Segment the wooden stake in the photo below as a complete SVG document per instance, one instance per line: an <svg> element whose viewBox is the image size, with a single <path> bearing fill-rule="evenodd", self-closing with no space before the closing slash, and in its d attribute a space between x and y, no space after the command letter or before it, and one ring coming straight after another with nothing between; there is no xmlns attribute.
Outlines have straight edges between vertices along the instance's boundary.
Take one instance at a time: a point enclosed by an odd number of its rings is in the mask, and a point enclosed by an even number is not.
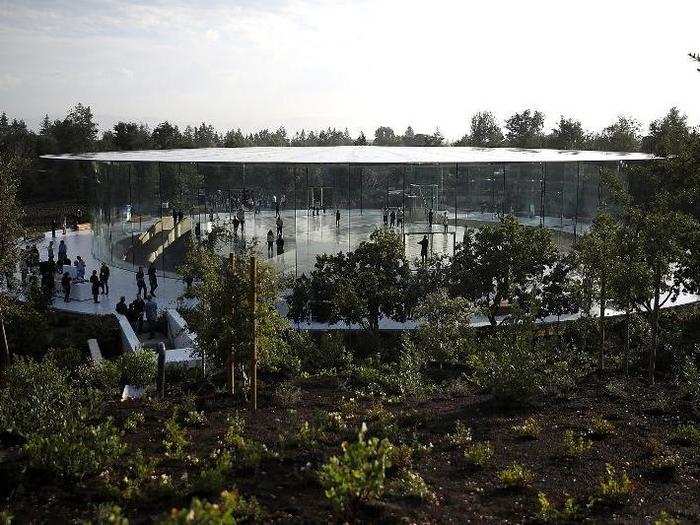
<svg viewBox="0 0 700 525"><path fill-rule="evenodd" d="M256 284L257 278L257 268L256 257L252 256L250 262L250 293L251 323L251 391L251 401L253 411L257 410L257 339L256 335L257 331L256 305L257 299L257 288Z"/></svg>
<svg viewBox="0 0 700 525"><path fill-rule="evenodd" d="M234 375L235 367L234 350L233 345L231 345L226 363L226 379L227 391L232 397L235 393L235 379ZM229 278L233 278L235 267L235 258L233 253L229 253L229 262L228 266ZM235 304L232 304L232 316L235 316Z"/></svg>

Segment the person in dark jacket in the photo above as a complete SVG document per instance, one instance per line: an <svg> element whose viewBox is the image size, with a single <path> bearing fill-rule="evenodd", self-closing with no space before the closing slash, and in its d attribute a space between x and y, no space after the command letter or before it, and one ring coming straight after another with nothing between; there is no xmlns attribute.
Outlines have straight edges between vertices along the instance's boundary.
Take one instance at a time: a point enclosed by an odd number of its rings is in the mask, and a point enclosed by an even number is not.
<svg viewBox="0 0 700 525"><path fill-rule="evenodd" d="M97 270L93 270L92 274L90 278L91 288L93 299L95 304L99 303L98 297L100 289L100 280L98 275Z"/></svg>
<svg viewBox="0 0 700 525"><path fill-rule="evenodd" d="M62 287L64 294L64 302L69 302L70 300L71 282L72 278L68 272L64 272L61 282Z"/></svg>
<svg viewBox="0 0 700 525"><path fill-rule="evenodd" d="M128 308L124 296L122 296L116 306L115 309L117 313L128 317Z"/></svg>
<svg viewBox="0 0 700 525"><path fill-rule="evenodd" d="M421 249L420 253L421 257L421 261L424 265L427 262L428 250L429 243L427 235L424 235L423 239L416 244L421 245Z"/></svg>
<svg viewBox="0 0 700 525"><path fill-rule="evenodd" d="M136 282L138 290L137 291L137 297L141 297L142 290L145 297L147 292L147 288L145 282L145 277L143 267L140 265L136 274Z"/></svg>
<svg viewBox="0 0 700 525"><path fill-rule="evenodd" d="M135 320L137 324L137 333L142 333L143 331L145 304L144 300L138 295L134 302L134 308Z"/></svg>
<svg viewBox="0 0 700 525"><path fill-rule="evenodd" d="M102 294L109 295L109 283L110 271L108 266L104 263L102 263L100 269L99 275L100 281L100 287L102 291Z"/></svg>
<svg viewBox="0 0 700 525"><path fill-rule="evenodd" d="M148 269L148 273L150 288L150 296L155 297L155 291L158 286L157 276L156 271L155 265L151 264Z"/></svg>
<svg viewBox="0 0 700 525"><path fill-rule="evenodd" d="M157 304L153 301L150 295L146 297L145 306L145 313L149 328L149 338L153 339L157 322Z"/></svg>

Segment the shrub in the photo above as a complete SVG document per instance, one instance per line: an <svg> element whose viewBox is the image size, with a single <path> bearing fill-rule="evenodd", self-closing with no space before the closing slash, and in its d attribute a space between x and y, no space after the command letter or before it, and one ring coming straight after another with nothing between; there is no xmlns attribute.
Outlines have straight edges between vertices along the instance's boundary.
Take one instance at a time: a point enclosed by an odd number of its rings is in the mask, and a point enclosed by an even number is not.
<svg viewBox="0 0 700 525"><path fill-rule="evenodd" d="M607 464L605 477L600 481L598 489L598 496L604 503L615 504L621 504L631 493L633 488L632 483L625 470L618 476L615 469L612 465Z"/></svg>
<svg viewBox="0 0 700 525"><path fill-rule="evenodd" d="M233 416L229 416L227 419L227 430L224 439L226 443L230 443L234 437L242 434L245 430L246 422L244 417L237 411Z"/></svg>
<svg viewBox="0 0 700 525"><path fill-rule="evenodd" d="M590 430L589 432L590 436L596 439L602 439L611 435L615 432L615 428L614 424L600 416L596 416L591 420Z"/></svg>
<svg viewBox="0 0 700 525"><path fill-rule="evenodd" d="M691 356L687 356L680 367L679 374L679 385L681 395L686 398L697 403L700 402L700 370L695 363L695 359Z"/></svg>
<svg viewBox="0 0 700 525"><path fill-rule="evenodd" d="M231 455L227 452L223 452L216 457L214 465L201 470L192 483L192 492L198 494L219 494L222 490L227 482L228 476L232 468L232 462Z"/></svg>
<svg viewBox="0 0 700 525"><path fill-rule="evenodd" d="M383 493L386 474L386 469L391 466L390 459L392 446L387 439L379 440L376 436L365 440L366 428L364 423L358 435L357 442L349 444L345 442L341 445L342 455L333 457L321 467L319 479L325 491L325 495L338 510L354 511L358 504L380 497Z"/></svg>
<svg viewBox="0 0 700 525"><path fill-rule="evenodd" d="M173 509L168 516L159 521L159 525L205 525L210 524L233 525L240 521L260 521L264 516L263 510L253 497L249 500L242 498L236 490L222 492L218 503L213 504L197 498L193 498L189 508L179 509Z"/></svg>
<svg viewBox="0 0 700 525"><path fill-rule="evenodd" d="M399 497L417 499L423 501L435 501L436 497L435 493L431 491L423 478L416 472L409 470L404 470L397 479L392 482L390 488L391 493Z"/></svg>
<svg viewBox="0 0 700 525"><path fill-rule="evenodd" d="M399 471L409 470L412 467L414 450L410 445L398 445L392 448L390 458L391 465Z"/></svg>
<svg viewBox="0 0 700 525"><path fill-rule="evenodd" d="M127 417L124 421L123 426L124 430L130 432L134 432L141 426L145 423L145 417L143 412L134 412Z"/></svg>
<svg viewBox="0 0 700 525"><path fill-rule="evenodd" d="M517 425L512 427L512 430L515 434L517 438L522 439L534 439L538 438L541 432L541 428L540 425L536 419L532 417L528 417L522 425Z"/></svg>
<svg viewBox="0 0 700 525"><path fill-rule="evenodd" d="M468 444L472 442L472 435L470 427L466 426L462 421L457 421L455 425L455 430L453 434L448 434L447 439L448 443L455 446L463 446Z"/></svg>
<svg viewBox="0 0 700 525"><path fill-rule="evenodd" d="M670 516L667 511L661 511L658 518L652 523L655 525L679 525L680 521Z"/></svg>
<svg viewBox="0 0 700 525"><path fill-rule="evenodd" d="M37 434L42 435L56 432L63 428L67 420L72 420L79 416L81 401L78 391L72 387L68 379L68 373L58 367L54 361L48 360L38 362L30 358L17 358L3 373L2 381L3 387L0 391L0 430L15 433L27 438Z"/></svg>
<svg viewBox="0 0 700 525"><path fill-rule="evenodd" d="M121 507L113 504L102 504L97 508L96 523L98 525L129 525L129 520L124 517Z"/></svg>
<svg viewBox="0 0 700 525"><path fill-rule="evenodd" d="M591 449L592 445L592 441L589 440L578 434L576 434L571 430L567 430L564 434L562 443L563 455L568 458L574 459L580 457Z"/></svg>
<svg viewBox="0 0 700 525"><path fill-rule="evenodd" d="M207 417L203 411L191 410L187 412L187 413L184 419L185 425L189 427L196 427L201 428L205 427L208 423Z"/></svg>
<svg viewBox="0 0 700 525"><path fill-rule="evenodd" d="M553 505L544 493L540 492L538 495L538 501L540 508L537 516L542 522L551 523L568 522L578 520L580 517L581 510L575 499L571 497L567 497L564 502L562 509L558 509L554 504Z"/></svg>
<svg viewBox="0 0 700 525"><path fill-rule="evenodd" d="M465 459L468 465L477 468L484 468L491 460L493 456L493 449L489 442L483 442L479 443L475 443L468 445L464 452Z"/></svg>
<svg viewBox="0 0 700 525"><path fill-rule="evenodd" d="M687 425L682 425L673 430L670 435L671 441L687 446L700 446L700 428L689 424Z"/></svg>
<svg viewBox="0 0 700 525"><path fill-rule="evenodd" d="M62 429L45 436L35 435L30 438L24 446L24 450L34 467L48 470L56 475L66 478L79 479L100 472L115 462L124 452L126 448L112 423L109 419L103 423L96 425L86 425L81 421L70 422Z"/></svg>
<svg viewBox="0 0 700 525"><path fill-rule="evenodd" d="M531 344L524 335L517 333L514 339L505 334L489 337L482 343L484 347L470 357L469 362L473 369L472 378L478 386L493 395L494 399L497 403L509 405L521 404L528 401L541 387L541 377L537 369L538 359L537 353L532 351Z"/></svg>
<svg viewBox="0 0 700 525"><path fill-rule="evenodd" d="M274 393L274 400L277 405L285 407L291 407L296 405L301 401L302 395L301 389L295 385L293 381L283 381L276 386Z"/></svg>
<svg viewBox="0 0 700 525"><path fill-rule="evenodd" d="M670 451L666 451L652 459L650 463L650 468L653 473L660 476L670 476L674 475L677 469L681 464L681 459L678 453Z"/></svg>
<svg viewBox="0 0 700 525"><path fill-rule="evenodd" d="M185 448L189 445L189 440L186 434L177 421L175 417L172 417L166 421L164 427L164 432L165 436L162 443L165 450L165 455L170 458L179 459L184 458Z"/></svg>
<svg viewBox="0 0 700 525"><path fill-rule="evenodd" d="M231 440L227 443L229 445L235 465L244 468L256 468L263 459L273 456L273 453L269 450L265 444L252 439L246 438L240 435L231 436Z"/></svg>
<svg viewBox="0 0 700 525"><path fill-rule="evenodd" d="M59 367L71 373L75 373L85 361L86 354L75 347L70 346L66 348L52 348L48 350L45 359L50 359Z"/></svg>
<svg viewBox="0 0 700 525"><path fill-rule="evenodd" d="M144 387L153 383L157 372L157 358L155 353L147 349L130 352L126 352L119 356L115 361L116 366L120 373L120 377L123 383L140 387Z"/></svg>
<svg viewBox="0 0 700 525"><path fill-rule="evenodd" d="M509 467L499 472L498 477L505 487L510 488L523 488L530 484L534 477L533 473L530 470L519 464L514 464Z"/></svg>

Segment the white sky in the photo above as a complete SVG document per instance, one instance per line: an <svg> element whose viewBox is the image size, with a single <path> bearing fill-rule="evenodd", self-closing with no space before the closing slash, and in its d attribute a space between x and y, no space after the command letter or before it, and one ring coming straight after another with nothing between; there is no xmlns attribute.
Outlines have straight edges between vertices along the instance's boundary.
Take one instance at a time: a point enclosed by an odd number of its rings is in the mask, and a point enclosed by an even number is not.
<svg viewBox="0 0 700 525"><path fill-rule="evenodd" d="M120 120L138 120L152 125L166 118L181 125L206 120L222 130L240 126L245 131L284 125L289 131L334 126L370 136L378 125L389 125L401 133L409 123L418 132L432 132L437 125L446 137L453 140L467 132L469 116L478 110L491 110L501 119L529 107L545 111L548 128L562 114L580 119L588 129L600 129L622 114L633 115L645 125L676 104L694 124L700 122L700 73L687 57L687 51L700 51L700 1L588 0L361 1L307 1L303 0L207 2L37 1L0 1L0 110L24 119L35 128L45 112L55 119L78 101L91 106L103 130Z"/></svg>

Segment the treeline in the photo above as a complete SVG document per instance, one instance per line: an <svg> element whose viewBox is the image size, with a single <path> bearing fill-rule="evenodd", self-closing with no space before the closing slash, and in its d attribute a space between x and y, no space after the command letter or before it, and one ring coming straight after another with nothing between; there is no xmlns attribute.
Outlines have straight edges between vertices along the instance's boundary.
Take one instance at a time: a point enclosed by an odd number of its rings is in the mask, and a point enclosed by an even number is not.
<svg viewBox="0 0 700 525"><path fill-rule="evenodd" d="M110 129L101 132L90 107L78 103L61 119L44 118L39 130L33 132L20 117L11 119L4 113L0 114L0 162L19 157L25 160L20 173L20 199L25 203L50 203L56 201L74 201L77 207L85 203L81 181L85 174L77 165L38 162L37 157L46 154L73 153L97 151L217 147L373 145L382 146L451 146L586 149L617 151L642 151L665 156L674 155L687 159L688 163L675 163L684 172L696 173L695 159L700 158L700 133L688 125L686 116L674 107L667 114L652 122L645 134L638 122L632 118L622 116L598 132L586 131L579 120L562 117L553 129L545 130L543 112L527 109L506 119L503 128L491 112L479 112L470 119L469 132L456 142L448 143L438 129L431 134L417 133L410 126L400 135L388 126L378 126L371 141L362 133L356 137L351 136L347 129L301 130L290 136L285 128L267 129L245 134L239 128L220 133L212 124L187 125L183 130L168 121L162 122L152 129L146 124L134 122L119 122Z"/></svg>
<svg viewBox="0 0 700 525"><path fill-rule="evenodd" d="M101 134L90 107L79 104L69 110L65 118L51 120L47 114L38 132L30 130L21 118L9 118L4 112L0 116L0 154L30 157L50 153L70 153L97 151L221 147L282 146L333 146L356 145L399 146L451 146L542 148L625 151L644 151L662 154L677 153L678 144L685 142L696 131L689 128L686 117L676 108L672 108L666 115L652 123L645 134L636 119L621 116L602 130L593 132L585 129L580 121L562 116L553 129L546 130L544 125L545 117L541 111L527 109L508 118L502 127L492 112L477 112L470 120L468 133L455 142L449 143L437 128L432 134L416 133L410 125L402 134L387 126L380 126L375 130L373 138L367 138L362 132L355 138L345 129L329 128L317 131L303 129L290 136L284 126L274 130L265 129L247 134L238 129L220 132L211 124L188 125L183 129L167 120L152 128L141 122L119 122Z"/></svg>

